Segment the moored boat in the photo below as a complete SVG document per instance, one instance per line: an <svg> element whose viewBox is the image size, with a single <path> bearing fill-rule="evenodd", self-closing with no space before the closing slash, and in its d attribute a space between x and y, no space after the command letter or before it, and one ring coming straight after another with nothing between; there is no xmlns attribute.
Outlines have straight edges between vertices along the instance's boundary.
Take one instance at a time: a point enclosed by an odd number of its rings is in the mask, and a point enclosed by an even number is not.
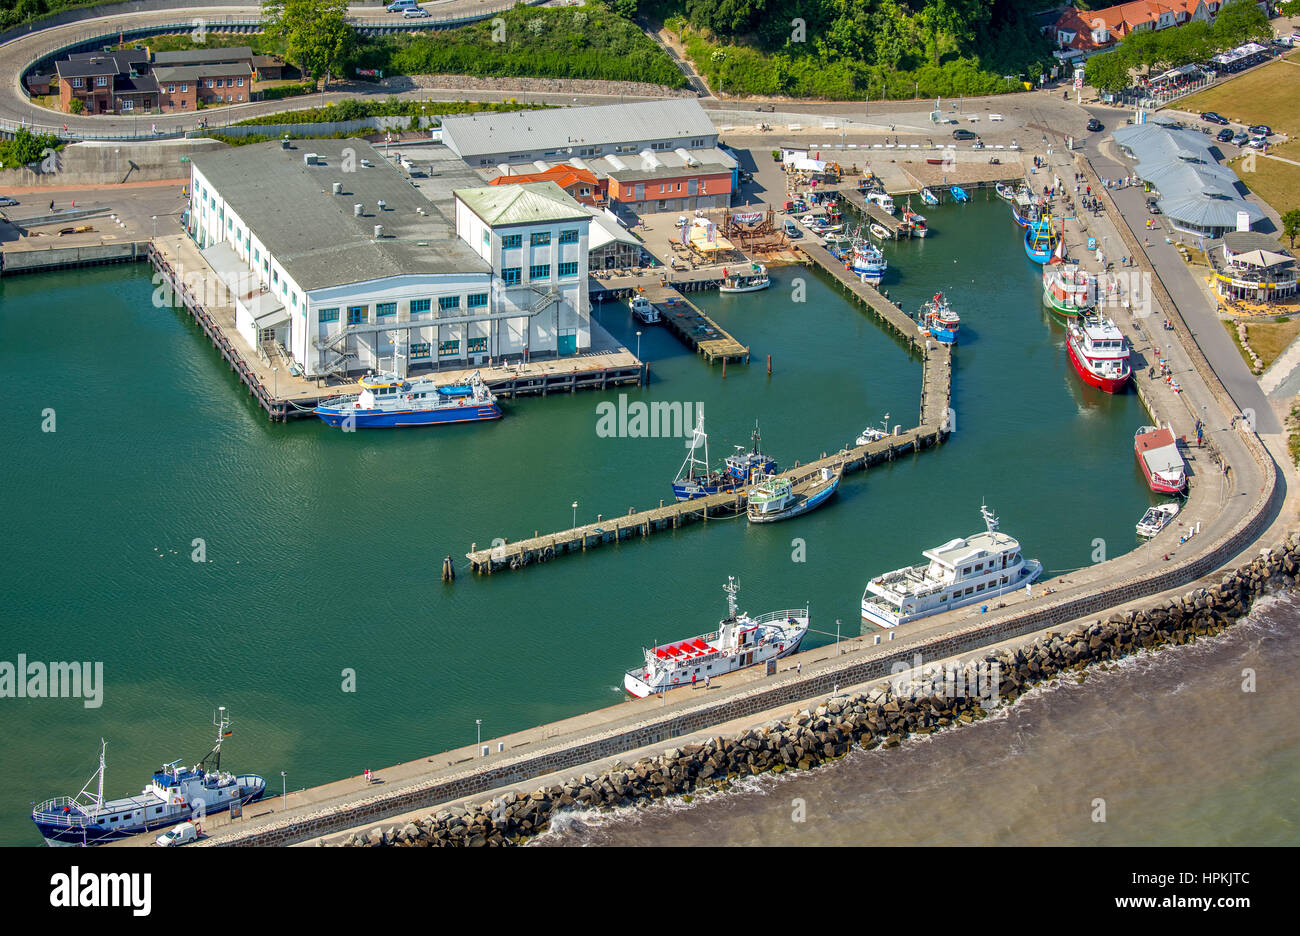
<svg viewBox="0 0 1300 936"><path fill-rule="evenodd" d="M704 430L704 413L701 405L697 409L697 423L693 433L688 456L684 461L672 486L676 500L683 501L737 490L748 486L754 478L776 473L777 465L775 460L759 450L760 436L757 423L751 437L753 449L747 452L743 446L736 446L736 452L724 459L723 469L715 470L709 468L708 437ZM704 452L704 459L698 458L695 453L702 448Z"/></svg>
<svg viewBox="0 0 1300 936"><path fill-rule="evenodd" d="M405 379L390 373L365 376L358 382L362 389L360 394L333 398L318 405L313 412L330 426L351 429L374 428L399 428L500 419L502 414L494 396L475 370L467 384L439 387L432 376Z"/></svg>
<svg viewBox="0 0 1300 936"><path fill-rule="evenodd" d="M949 303L942 293L938 293L921 306L918 316L918 323L922 331L928 333L942 344L956 344L960 321L958 314L952 310Z"/></svg>
<svg viewBox="0 0 1300 936"><path fill-rule="evenodd" d="M873 222L869 225L869 231L871 235L881 240L891 239L892 235L888 229L879 223Z"/></svg>
<svg viewBox="0 0 1300 936"><path fill-rule="evenodd" d="M862 621L883 628L892 628L915 619L997 597L1026 587L1042 573L1042 565L1036 560L1023 558L1018 540L997 531L998 521L987 507L981 506L981 514L986 524L986 531L964 538L958 538L924 552L927 564L902 568L871 579L863 595Z"/></svg>
<svg viewBox="0 0 1300 936"><path fill-rule="evenodd" d="M928 226L925 217L914 212L909 208L904 210L903 215L903 222L910 225L912 236L923 238L927 236L928 230Z"/></svg>
<svg viewBox="0 0 1300 936"><path fill-rule="evenodd" d="M1011 211L1013 219L1020 227L1027 227L1038 220L1040 212L1038 201L1026 187L1017 191L1011 202Z"/></svg>
<svg viewBox="0 0 1300 936"><path fill-rule="evenodd" d="M656 306L643 296L638 295L632 297L629 301L632 313L635 319L642 324L658 324L661 320L661 316Z"/></svg>
<svg viewBox="0 0 1300 936"><path fill-rule="evenodd" d="M162 766L139 795L106 801L103 795L107 745L102 739L98 770L75 797L56 797L34 807L31 818L47 844L80 846L95 845L165 828L228 810L231 805L242 805L260 798L265 790L265 779L256 775L234 775L219 769L222 741L231 735L230 720L223 705L212 723L218 728L215 746L192 768L183 768L179 760Z"/></svg>
<svg viewBox="0 0 1300 936"><path fill-rule="evenodd" d="M950 186L950 191L955 201L960 203L969 201L969 195L964 189L955 185Z"/></svg>
<svg viewBox="0 0 1300 936"><path fill-rule="evenodd" d="M1140 467L1150 488L1157 493L1179 494L1186 487L1186 473L1185 464L1170 427L1143 426L1135 434L1135 453Z"/></svg>
<svg viewBox="0 0 1300 936"><path fill-rule="evenodd" d="M858 241L853 247L850 259L847 265L852 272L857 273L863 283L875 286L881 283L888 264L881 250L873 244L867 241Z"/></svg>
<svg viewBox="0 0 1300 936"><path fill-rule="evenodd" d="M1158 535L1172 520L1179 513L1179 505L1175 503L1168 503L1148 508L1136 526L1137 535L1144 538L1152 538Z"/></svg>
<svg viewBox="0 0 1300 936"><path fill-rule="evenodd" d="M1130 350L1124 335L1111 319L1098 316L1086 316L1071 321L1068 326L1067 349L1073 367L1085 383L1109 393L1120 393L1131 376Z"/></svg>
<svg viewBox="0 0 1300 936"><path fill-rule="evenodd" d="M855 444L861 446L887 438L891 434L889 430L889 422L890 414L886 413L882 421L882 428L868 427L857 437Z"/></svg>
<svg viewBox="0 0 1300 936"><path fill-rule="evenodd" d="M840 464L833 467L824 467L811 478L797 484L787 477L768 477L758 481L750 488L747 498L747 515L750 522L757 523L772 522L801 515L819 507L833 495L842 477L844 465Z"/></svg>
<svg viewBox="0 0 1300 936"><path fill-rule="evenodd" d="M927 205L934 206L939 204L939 198L929 187L923 187L920 194L923 203Z"/></svg>
<svg viewBox="0 0 1300 936"><path fill-rule="evenodd" d="M995 184L995 193L1001 198L1008 201L1014 200L1015 194L1015 188L1004 182L999 182Z"/></svg>
<svg viewBox="0 0 1300 936"><path fill-rule="evenodd" d="M719 293L745 293L763 290L770 286L770 282L765 265L754 262L746 270L730 271L724 267L723 272L723 280L719 288Z"/></svg>
<svg viewBox="0 0 1300 936"><path fill-rule="evenodd" d="M866 201L870 204L874 204L882 210L891 215L895 213L896 209L895 203L891 196L883 192L869 192L866 197Z"/></svg>
<svg viewBox="0 0 1300 936"><path fill-rule="evenodd" d="M809 627L810 611L808 607L770 612L753 618L737 609L736 596L739 586L731 576L725 588L729 610L716 631L653 647L644 651L644 664L625 672L624 689L633 696L643 698L675 688L692 685L704 685L707 679L783 658L796 652Z"/></svg>
<svg viewBox="0 0 1300 936"><path fill-rule="evenodd" d="M1024 246L1026 254L1033 261L1042 264L1048 263L1056 250L1059 239L1059 235L1054 228L1050 214L1044 213L1038 220L1028 225L1024 237Z"/></svg>
<svg viewBox="0 0 1300 936"><path fill-rule="evenodd" d="M1097 303L1097 279L1095 275L1081 269L1077 263L1056 262L1055 258L1043 268L1043 302L1059 315L1068 319L1087 314Z"/></svg>

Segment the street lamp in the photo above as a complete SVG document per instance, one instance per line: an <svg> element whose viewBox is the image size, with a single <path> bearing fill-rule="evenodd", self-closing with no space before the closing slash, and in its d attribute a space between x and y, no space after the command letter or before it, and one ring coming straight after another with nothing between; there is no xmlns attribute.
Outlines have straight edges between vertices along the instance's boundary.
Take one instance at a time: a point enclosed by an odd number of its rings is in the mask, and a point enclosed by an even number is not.
<svg viewBox="0 0 1300 936"><path fill-rule="evenodd" d="M639 361L640 360L641 354L641 345L640 341L642 333L639 329L636 333L637 339L637 353L636 355Z"/></svg>
<svg viewBox="0 0 1300 936"><path fill-rule="evenodd" d="M285 771L281 771L282 783L282 798L284 806L287 810L287 776Z"/></svg>
<svg viewBox="0 0 1300 936"><path fill-rule="evenodd" d="M157 236L156 229L157 215L152 216L153 228L153 238L155 241Z"/></svg>
<svg viewBox="0 0 1300 936"><path fill-rule="evenodd" d="M576 528L576 510L578 506L578 502L576 500L572 503L573 513L573 528Z"/></svg>
<svg viewBox="0 0 1300 936"><path fill-rule="evenodd" d="M481 749L481 727L482 719L476 719L476 724L478 745Z"/></svg>
<svg viewBox="0 0 1300 936"><path fill-rule="evenodd" d="M278 399L278 367L272 367L273 379L273 396Z"/></svg>

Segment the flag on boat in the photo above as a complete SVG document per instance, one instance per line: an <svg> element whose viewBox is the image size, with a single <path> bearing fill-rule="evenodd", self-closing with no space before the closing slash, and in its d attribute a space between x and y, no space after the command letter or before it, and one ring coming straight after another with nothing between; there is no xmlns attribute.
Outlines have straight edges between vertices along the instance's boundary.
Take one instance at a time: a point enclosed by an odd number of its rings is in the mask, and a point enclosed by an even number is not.
<svg viewBox="0 0 1300 936"><path fill-rule="evenodd" d="M1060 263L1064 262L1064 256L1063 252L1064 248L1064 239L1059 237L1055 248L1048 262L1051 263Z"/></svg>

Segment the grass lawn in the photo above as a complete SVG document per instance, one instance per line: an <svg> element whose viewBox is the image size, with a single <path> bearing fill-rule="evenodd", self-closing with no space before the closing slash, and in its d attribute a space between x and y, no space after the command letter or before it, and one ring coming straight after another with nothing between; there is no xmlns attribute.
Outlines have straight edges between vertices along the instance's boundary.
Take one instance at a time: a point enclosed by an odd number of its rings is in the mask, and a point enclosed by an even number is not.
<svg viewBox="0 0 1300 936"><path fill-rule="evenodd" d="M1300 317L1290 317L1288 321L1280 322L1268 320L1248 322L1246 328L1248 344L1260 359L1264 369L1271 365L1286 349L1300 333ZM1252 366L1238 338L1235 323L1224 319L1223 323L1248 366Z"/></svg>
<svg viewBox="0 0 1300 936"><path fill-rule="evenodd" d="M1300 208L1300 166L1257 155L1253 161L1253 172L1249 168L1251 164L1243 157L1232 160L1229 164L1249 189L1281 214L1295 208ZM1270 149L1271 154L1300 163L1300 141L1295 141ZM1289 242L1284 238L1280 238L1284 246ZM1300 73L1300 66L1295 70Z"/></svg>
<svg viewBox="0 0 1300 936"><path fill-rule="evenodd" d="M1300 136L1300 109L1295 105L1300 96L1300 65L1287 61L1276 61L1177 102L1178 109L1197 113L1214 110L1230 120L1250 125L1264 123L1294 139Z"/></svg>

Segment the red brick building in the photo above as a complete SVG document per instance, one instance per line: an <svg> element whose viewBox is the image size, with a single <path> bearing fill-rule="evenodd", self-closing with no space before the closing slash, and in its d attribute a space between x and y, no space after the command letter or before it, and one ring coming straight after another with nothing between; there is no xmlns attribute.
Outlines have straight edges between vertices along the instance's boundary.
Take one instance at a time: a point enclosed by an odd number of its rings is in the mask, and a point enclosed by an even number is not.
<svg viewBox="0 0 1300 936"><path fill-rule="evenodd" d="M522 184L520 183L553 181L571 197L580 203L593 207L603 206L607 200L607 180L598 178L594 172L563 164L559 164L541 172L500 176L491 180L490 185Z"/></svg>

